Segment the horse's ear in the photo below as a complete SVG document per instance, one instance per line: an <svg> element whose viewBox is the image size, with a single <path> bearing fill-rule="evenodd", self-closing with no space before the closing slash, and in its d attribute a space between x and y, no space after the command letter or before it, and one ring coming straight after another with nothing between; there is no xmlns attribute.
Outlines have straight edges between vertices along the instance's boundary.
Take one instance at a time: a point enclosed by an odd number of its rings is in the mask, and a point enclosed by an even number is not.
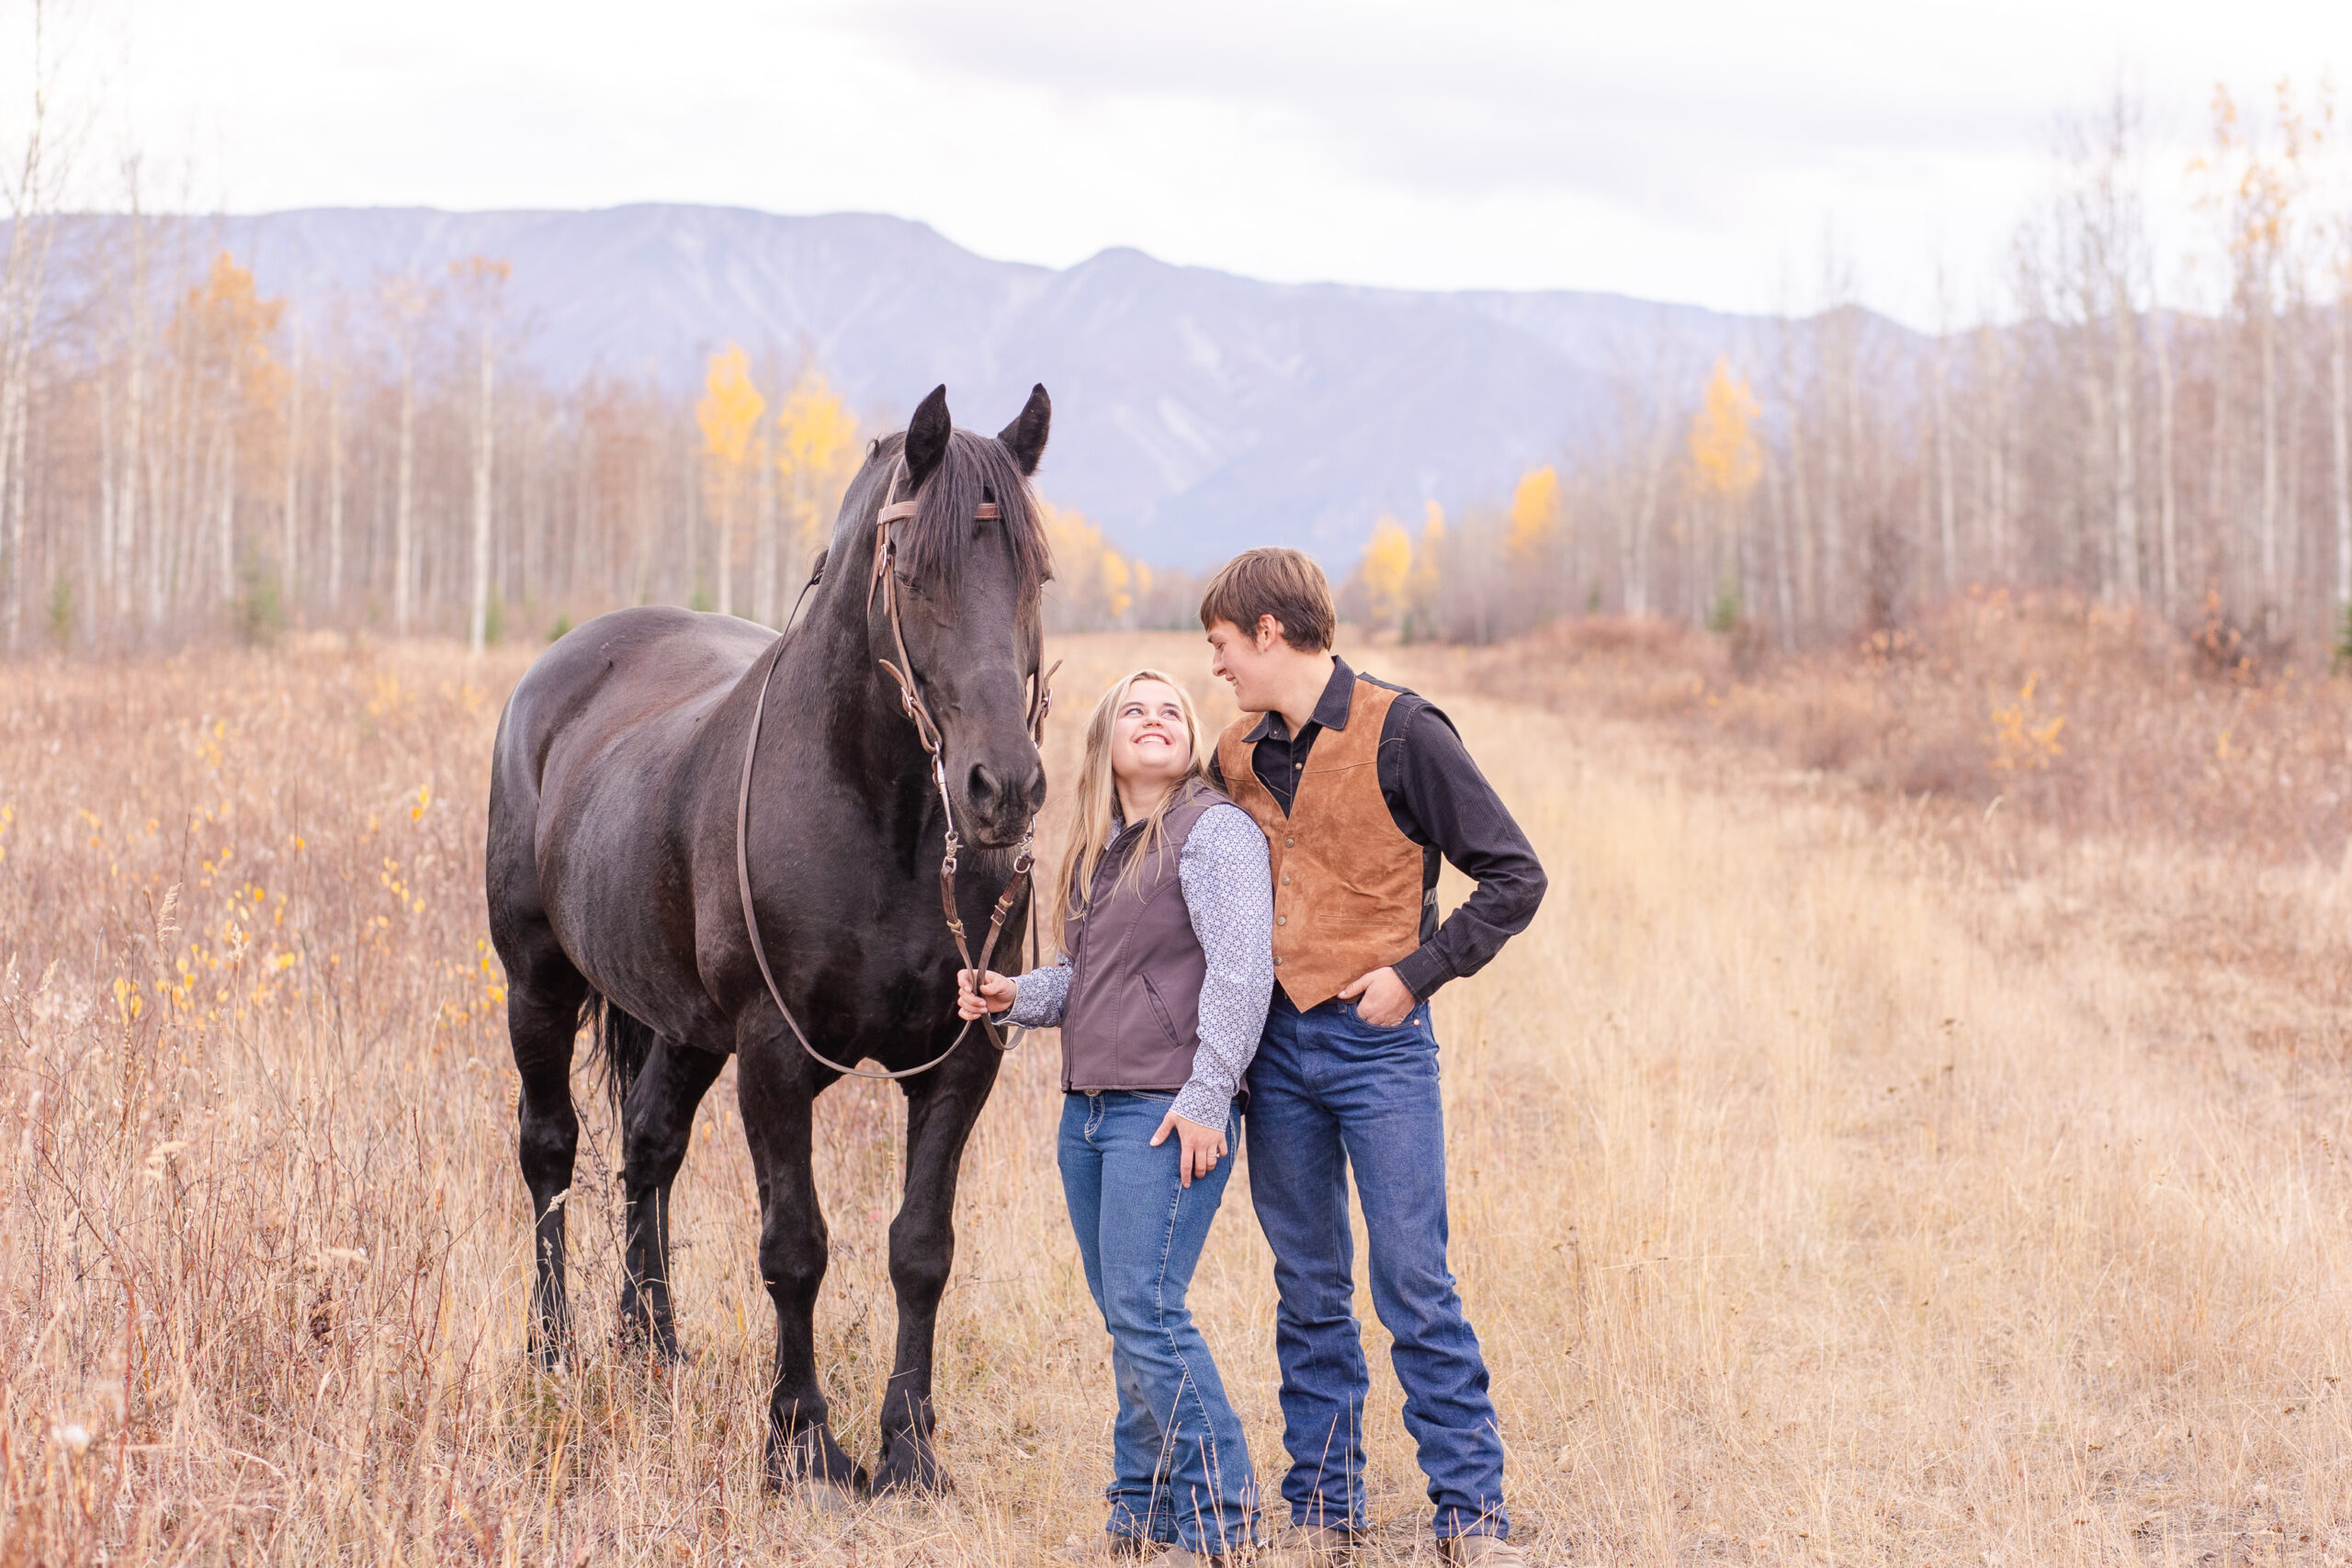
<svg viewBox="0 0 2352 1568"><path fill-rule="evenodd" d="M919 489L944 457L948 447L952 427L944 384L934 389L920 404L910 422L902 451L908 467L907 490L910 493Z"/></svg>
<svg viewBox="0 0 2352 1568"><path fill-rule="evenodd" d="M998 439L1012 452L1023 476L1034 476L1046 445L1050 423L1050 400L1043 384L1036 384L1021 413L999 434Z"/></svg>

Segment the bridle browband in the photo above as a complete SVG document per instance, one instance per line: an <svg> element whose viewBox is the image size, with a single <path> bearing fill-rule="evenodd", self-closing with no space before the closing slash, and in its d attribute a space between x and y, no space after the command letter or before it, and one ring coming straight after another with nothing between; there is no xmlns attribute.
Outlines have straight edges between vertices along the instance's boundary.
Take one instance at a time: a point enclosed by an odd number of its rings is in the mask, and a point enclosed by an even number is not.
<svg viewBox="0 0 2352 1568"><path fill-rule="evenodd" d="M866 599L869 615L876 593L880 594L898 661L876 660L899 685L902 705L929 760L930 773L944 814L944 848L939 874L944 918L965 969L984 975L1006 920L1034 866L1034 816L1015 852L1012 874L994 906L977 964L955 897L961 840L944 776L943 735L921 693L905 641L896 590L894 525L915 516L919 501L896 499L907 468L903 455L894 462L885 503L876 513L874 561ZM748 807L767 692L797 614L798 604L771 651L760 682L739 786L736 857L739 888L747 936L769 995L807 1055L821 1066L846 1076L892 1080L921 1075L945 1061L970 1032L969 1021L941 1055L920 1066L897 1071L869 1071L832 1060L817 1050L782 997L764 952L754 907L748 862ZM1026 724L1035 744L1039 744L1051 703L1050 680L1060 660L1035 677ZM980 1020L987 1037L1001 1053L1012 1048L985 1012ZM995 521L1001 515L999 503L984 501L974 509L975 521ZM821 562L801 592L803 599L823 574Z"/></svg>

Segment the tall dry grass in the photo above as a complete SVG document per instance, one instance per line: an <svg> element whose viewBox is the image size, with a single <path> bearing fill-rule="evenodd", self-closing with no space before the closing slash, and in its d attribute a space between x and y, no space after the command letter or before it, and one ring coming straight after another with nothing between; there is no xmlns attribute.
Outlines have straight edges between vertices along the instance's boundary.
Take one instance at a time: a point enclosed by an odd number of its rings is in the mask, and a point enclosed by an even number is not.
<svg viewBox="0 0 2352 1568"><path fill-rule="evenodd" d="M1512 1504L1537 1561L2250 1562L2352 1552L2352 1425L2338 1380L2351 1353L2344 1061L2293 974L2264 988L2211 953L2153 965L2114 908L2168 846L2020 862L1955 852L1951 829L1577 705L1498 702L1496 679L1441 656L1368 658L1442 695L1555 873L1544 914L1488 973L1441 996L1458 1273L1488 1350L1510 1450ZM538 1376L522 1358L527 1247L495 964L483 945L478 852L488 738L521 656L321 645L283 652L9 669L0 684L0 1103L15 1154L0 1176L0 1562L1024 1562L1096 1527L1111 1407L1103 1337L1081 1287L1051 1164L1056 1077L1049 1039L1012 1057L966 1164L957 1276L941 1314L940 1446L959 1483L947 1499L821 1515L756 1483L771 1318L752 1265L754 1192L730 1094L711 1096L675 1203L684 1367L655 1374L612 1343L617 1209L610 1122L583 1073L587 1136L572 1210L584 1354L568 1375ZM834 1235L819 1345L845 1441L870 1453L892 1326L883 1235L899 1169L895 1090L853 1082L820 1102L820 1177ZM1238 1180L1194 1295L1270 1484L1277 1467L1268 1261ZM1384 1558L1421 1551L1424 1506L1383 1357L1376 1354L1370 1478ZM1082 705L1133 663L1201 666L1193 638L1070 639L1051 765L1067 777ZM2345 936L2343 876L2244 863L2238 881Z"/></svg>

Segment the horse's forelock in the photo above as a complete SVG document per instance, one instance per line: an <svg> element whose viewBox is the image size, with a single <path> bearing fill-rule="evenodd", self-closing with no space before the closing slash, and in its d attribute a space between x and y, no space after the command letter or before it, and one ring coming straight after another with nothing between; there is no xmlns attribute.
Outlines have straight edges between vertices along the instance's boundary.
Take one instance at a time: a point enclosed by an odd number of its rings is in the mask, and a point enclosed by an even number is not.
<svg viewBox="0 0 2352 1568"><path fill-rule="evenodd" d="M974 515L982 502L994 502L1000 517L991 526L1001 529L1009 544L1018 591L1026 596L1051 577L1051 558L1039 506L1015 460L999 441L958 429L952 433L947 454L919 492L916 515L896 526L899 566L910 581L942 583L951 594L956 589L974 535ZM892 462L897 451L885 444Z"/></svg>

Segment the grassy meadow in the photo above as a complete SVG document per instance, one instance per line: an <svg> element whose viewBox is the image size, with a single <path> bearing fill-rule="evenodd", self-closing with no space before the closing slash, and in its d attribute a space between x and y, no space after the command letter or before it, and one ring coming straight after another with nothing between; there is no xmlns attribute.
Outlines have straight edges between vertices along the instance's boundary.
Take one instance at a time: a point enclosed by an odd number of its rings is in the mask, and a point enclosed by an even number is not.
<svg viewBox="0 0 2352 1568"><path fill-rule="evenodd" d="M1455 1269L1493 1369L1521 1535L1537 1562L2170 1563L2352 1560L2352 1037L2347 683L2150 655L2128 629L1977 607L1920 648L1751 669L1711 639L1600 626L1491 650L1371 649L1358 662L1441 698L1537 843L1554 890L1533 930L1436 1003L1450 1120ZM965 1163L956 1276L941 1313L939 1439L955 1494L828 1513L758 1484L773 1318L753 1262L755 1192L729 1083L707 1100L674 1207L683 1367L655 1372L615 1344L618 1155L598 1085L580 1073L584 1142L571 1207L582 1354L566 1374L537 1374L522 1356L529 1251L498 966L487 945L479 868L488 750L502 699L529 652L314 639L258 650L0 669L0 1563L1031 1563L1098 1529L1112 1407L1105 1337L1083 1290L1052 1163L1057 1068L1050 1036L1012 1056ZM848 1081L820 1101L820 1176L834 1241L818 1335L843 1445L870 1461L893 1321L883 1237L899 1176L897 1090ZM1269 1261L1247 1203L1244 1162L1193 1291L1269 1489L1280 1472ZM1187 675L1216 721L1232 711L1192 636L1063 638L1048 767L1070 778L1085 710L1111 677L1144 661ZM1421 1489L1367 1296L1375 1562L1430 1561Z"/></svg>

